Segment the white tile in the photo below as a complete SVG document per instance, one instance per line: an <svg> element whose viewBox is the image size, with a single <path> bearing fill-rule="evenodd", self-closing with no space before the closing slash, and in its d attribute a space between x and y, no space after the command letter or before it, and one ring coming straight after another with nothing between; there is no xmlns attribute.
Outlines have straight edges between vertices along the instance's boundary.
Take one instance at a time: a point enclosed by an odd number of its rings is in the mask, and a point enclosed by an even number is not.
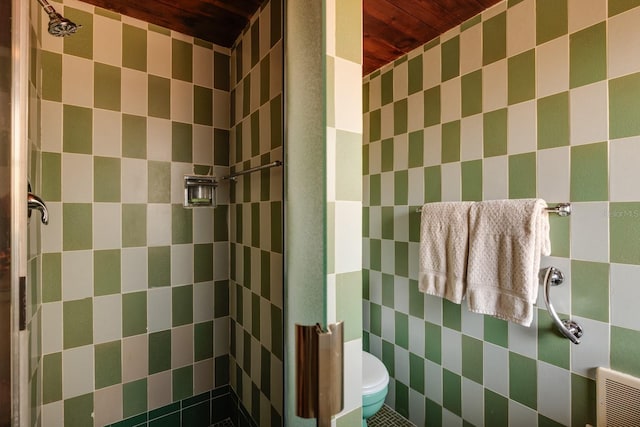
<svg viewBox="0 0 640 427"><path fill-rule="evenodd" d="M176 285L193 283L193 245L189 244L183 244L179 245L171 245L171 273L172 279L171 281L172 285Z"/></svg>
<svg viewBox="0 0 640 427"><path fill-rule="evenodd" d="M94 249L119 249L121 246L121 205L118 203L93 203L93 245Z"/></svg>
<svg viewBox="0 0 640 427"><path fill-rule="evenodd" d="M483 90L482 94L483 104L483 111L488 112L497 109L507 107L507 60L504 59L483 67Z"/></svg>
<svg viewBox="0 0 640 427"><path fill-rule="evenodd" d="M362 219L361 215L362 207L360 202L342 202L336 202L335 208L336 220L335 228L336 236L335 259L335 273L356 271L361 269L361 241Z"/></svg>
<svg viewBox="0 0 640 427"><path fill-rule="evenodd" d="M533 426L538 425L538 414L536 411L513 400L508 400L509 404L509 425L514 426Z"/></svg>
<svg viewBox="0 0 640 427"><path fill-rule="evenodd" d="M558 147L558 148L539 150L537 153L537 189L538 197L542 198L549 202L562 202L570 200L570 147Z"/></svg>
<svg viewBox="0 0 640 427"><path fill-rule="evenodd" d="M422 91L418 92L413 94L408 97L408 131L411 132L424 129L424 96ZM368 129L365 125L365 130Z"/></svg>
<svg viewBox="0 0 640 427"><path fill-rule="evenodd" d="M209 243L213 241L214 215L214 210L206 208L192 209L193 219L194 243ZM169 227L171 223L169 220ZM169 210L170 212L170 205Z"/></svg>
<svg viewBox="0 0 640 427"><path fill-rule="evenodd" d="M147 156L149 160L167 161L171 161L172 157L172 134L171 121L166 119L162 119L151 117L147 117Z"/></svg>
<svg viewBox="0 0 640 427"><path fill-rule="evenodd" d="M572 145L584 144L608 140L608 89L606 80L570 90L570 141Z"/></svg>
<svg viewBox="0 0 640 427"><path fill-rule="evenodd" d="M608 43L607 47L608 59L608 72L609 78L613 78L638 71L640 68L640 31L638 31L638 23L640 20L640 9L636 7L628 11L612 17L608 20Z"/></svg>
<svg viewBox="0 0 640 427"><path fill-rule="evenodd" d="M152 31L147 31L147 66L149 74L170 78L171 76L171 61L168 59L171 58L171 37Z"/></svg>
<svg viewBox="0 0 640 427"><path fill-rule="evenodd" d="M462 359L462 335L461 333L443 326L442 330L442 366L452 372L461 375Z"/></svg>
<svg viewBox="0 0 640 427"><path fill-rule="evenodd" d="M328 273L326 279L325 297L327 301L336 301L336 274ZM334 323L337 321L336 316L336 304L328 303L326 309L325 314L327 323Z"/></svg>
<svg viewBox="0 0 640 427"><path fill-rule="evenodd" d="M147 269L148 261L147 247L141 247L139 248L122 248L121 253L121 259L122 273L121 277L122 293L135 291L146 290L148 282L148 267Z"/></svg>
<svg viewBox="0 0 640 427"><path fill-rule="evenodd" d="M510 322L508 324L508 330L509 350L530 358L537 359L537 315L538 310L534 310L534 317L530 327L526 327ZM545 316L549 316L544 307L540 312Z"/></svg>
<svg viewBox="0 0 640 427"><path fill-rule="evenodd" d="M424 129L424 166L431 166L440 165L441 163L442 142L441 125L434 125Z"/></svg>
<svg viewBox="0 0 640 427"><path fill-rule="evenodd" d="M406 206L393 206L394 216L394 239L397 243L404 242L408 242L409 238L409 212L410 208Z"/></svg>
<svg viewBox="0 0 640 427"><path fill-rule="evenodd" d="M396 171L408 169L408 134L404 133L393 138L393 165L394 171Z"/></svg>
<svg viewBox="0 0 640 427"><path fill-rule="evenodd" d="M479 24L461 32L460 37L460 74L463 75L481 68L482 64L482 25Z"/></svg>
<svg viewBox="0 0 640 427"><path fill-rule="evenodd" d="M87 251L66 251L62 253L62 288L63 301L77 300L93 296L93 252L89 250Z"/></svg>
<svg viewBox="0 0 640 427"><path fill-rule="evenodd" d="M171 329L171 362L172 368L177 368L189 365L193 363L193 340L194 328L193 324L183 326Z"/></svg>
<svg viewBox="0 0 640 427"><path fill-rule="evenodd" d="M415 242L409 242L408 252L409 260L409 278L418 281L419 269L418 261L419 257L419 243Z"/></svg>
<svg viewBox="0 0 640 427"><path fill-rule="evenodd" d="M621 264L611 264L610 297L610 311L611 323L616 326L624 327L630 329L640 330L640 318L634 301L640 301L640 266Z"/></svg>
<svg viewBox="0 0 640 427"><path fill-rule="evenodd" d="M381 173L380 183L381 191L381 206L394 206L394 196L395 192L394 181L394 172L392 171L390 172L385 172Z"/></svg>
<svg viewBox="0 0 640 427"><path fill-rule="evenodd" d="M94 83L94 75L93 62L90 60L71 55L62 55L62 103L91 108L93 107Z"/></svg>
<svg viewBox="0 0 640 427"><path fill-rule="evenodd" d="M98 62L118 67L122 66L122 25L120 21L105 17L94 13L93 18L93 59Z"/></svg>
<svg viewBox="0 0 640 427"><path fill-rule="evenodd" d="M537 94L538 98L568 90L569 86L569 45L568 36L563 36L551 41L537 47L537 59L536 63L537 69L536 73L537 85Z"/></svg>
<svg viewBox="0 0 640 427"><path fill-rule="evenodd" d="M391 274L395 274L395 242L391 240L384 239L381 246L382 268L383 273Z"/></svg>
<svg viewBox="0 0 640 427"><path fill-rule="evenodd" d="M506 2L498 2L498 3L485 10L481 13L482 18L483 22L493 17L506 10L507 6Z"/></svg>
<svg viewBox="0 0 640 427"><path fill-rule="evenodd" d="M483 386L473 381L463 377L462 380L462 415L465 420L474 425L479 426L484 425L484 390Z"/></svg>
<svg viewBox="0 0 640 427"><path fill-rule="evenodd" d="M190 83L174 79L171 82L171 120L187 123L193 123L193 85Z"/></svg>
<svg viewBox="0 0 640 427"><path fill-rule="evenodd" d="M585 318L574 316L572 319L582 327L584 331L584 335L580 340L580 345L571 345L571 364L572 372L595 380L596 367L602 367L609 368L610 354L610 324Z"/></svg>
<svg viewBox="0 0 640 427"><path fill-rule="evenodd" d="M151 375L147 378L148 384L147 383L148 395L148 409L151 410L170 404L172 401L172 373L171 369L166 371Z"/></svg>
<svg viewBox="0 0 640 427"><path fill-rule="evenodd" d="M199 86L210 88L213 88L213 51L210 49L196 45L193 45L193 83Z"/></svg>
<svg viewBox="0 0 640 427"><path fill-rule="evenodd" d="M217 357L228 354L229 350L229 328L229 316L221 318L215 319L214 324L214 357Z"/></svg>
<svg viewBox="0 0 640 427"><path fill-rule="evenodd" d="M640 171L637 167L637 159L640 159L640 138L634 137L624 139L611 141L610 146L610 201L621 202L635 201L640 200L640 188L637 184L640 180Z"/></svg>
<svg viewBox="0 0 640 427"><path fill-rule="evenodd" d="M63 427L64 423L64 408L63 403L65 403L62 400L42 405L41 415L42 425L44 427ZM49 37L52 38L58 38L56 37Z"/></svg>
<svg viewBox="0 0 640 427"><path fill-rule="evenodd" d="M393 66L393 94L394 102L404 98L408 97L408 61L405 61L400 64Z"/></svg>
<svg viewBox="0 0 640 427"><path fill-rule="evenodd" d="M47 202L47 206L49 214L49 224L45 227L41 227L42 241L42 252L62 252L62 202Z"/></svg>
<svg viewBox="0 0 640 427"><path fill-rule="evenodd" d="M441 82L441 45L439 44L424 52L423 57L423 74L424 90L439 85Z"/></svg>
<svg viewBox="0 0 640 427"><path fill-rule="evenodd" d="M46 303L42 304L42 353L45 354L53 353L62 351L63 347L62 342L63 319L62 310L62 302L55 302L51 303Z"/></svg>
<svg viewBox="0 0 640 427"><path fill-rule="evenodd" d="M369 280L369 300L373 303L380 305L382 304L382 276L380 272L370 271Z"/></svg>
<svg viewBox="0 0 640 427"><path fill-rule="evenodd" d="M335 124L336 128L357 133L362 133L362 86L361 65L339 58L335 58ZM394 90L394 99L399 99L396 95Z"/></svg>
<svg viewBox="0 0 640 427"><path fill-rule="evenodd" d="M600 0L568 0L568 31L571 33L603 21L607 18L607 3Z"/></svg>
<svg viewBox="0 0 640 427"><path fill-rule="evenodd" d="M536 31L535 4L535 0L525 0L512 7L507 9L507 28L506 32L507 46L507 56L510 57L536 47Z"/></svg>
<svg viewBox="0 0 640 427"><path fill-rule="evenodd" d="M413 389L409 389L409 407L410 421L412 422L417 426L425 426L425 396Z"/></svg>
<svg viewBox="0 0 640 427"><path fill-rule="evenodd" d="M272 336L271 332L272 328L271 319L271 305L269 301L265 298L260 297L260 333L261 343L267 350L272 351ZM332 321L326 321L329 323L335 323L335 315Z"/></svg>
<svg viewBox="0 0 640 427"><path fill-rule="evenodd" d="M442 325L442 298L431 295L425 294L425 301L424 308L425 312L424 317L426 321L433 323L437 325Z"/></svg>
<svg viewBox="0 0 640 427"><path fill-rule="evenodd" d="M214 280L224 280L228 278L229 274L229 242L214 242ZM272 259L271 269L272 283L280 283L280 281L274 281L274 278L278 272L276 265ZM281 266L279 270L281 273Z"/></svg>
<svg viewBox="0 0 640 427"><path fill-rule="evenodd" d="M345 387L344 394L344 407L345 411L350 411L361 407L362 403L362 341L359 339L344 342L344 362L345 384L349 384L349 387Z"/></svg>
<svg viewBox="0 0 640 427"><path fill-rule="evenodd" d="M571 255L573 259L589 261L608 262L609 258L609 246L607 243L609 240L609 207L607 202L596 202L594 203L572 203L571 228Z"/></svg>
<svg viewBox="0 0 640 427"><path fill-rule="evenodd" d="M382 208L377 206L370 206L369 209L369 226L370 230L369 237L372 239L381 239L382 237L381 230L382 232L381 221L381 216Z"/></svg>
<svg viewBox="0 0 640 427"><path fill-rule="evenodd" d="M94 351L92 345L91 345L64 350L62 359L63 389L63 399L67 399L89 393L94 391Z"/></svg>
<svg viewBox="0 0 640 427"><path fill-rule="evenodd" d="M184 175L188 175L193 173L192 164L188 163L178 162L171 162L171 203L176 204L182 204L184 200Z"/></svg>
<svg viewBox="0 0 640 427"><path fill-rule="evenodd" d="M441 89L441 117L442 123L446 123L452 121L460 119L461 115L461 77L457 77L442 83L440 87Z"/></svg>
<svg viewBox="0 0 640 427"><path fill-rule="evenodd" d="M376 174L381 172L381 141L372 142L368 145L369 149L369 172L371 175Z"/></svg>
<svg viewBox="0 0 640 427"><path fill-rule="evenodd" d="M441 195L442 201L461 201L461 162L455 162L451 163L442 164L441 169L441 177L442 193Z"/></svg>
<svg viewBox="0 0 640 427"><path fill-rule="evenodd" d="M171 303L172 299L171 287L160 287L158 288L152 288L147 291L147 318L148 332L151 333L171 329L172 324L172 320L171 316L172 312L172 307Z"/></svg>
<svg viewBox="0 0 640 427"><path fill-rule="evenodd" d="M157 246L170 245L172 237L171 232L172 223L171 216L171 204L162 204L152 203L147 205L147 246Z"/></svg>
<svg viewBox="0 0 640 427"><path fill-rule="evenodd" d="M147 161L140 159L122 158L121 165L121 201L124 203L146 203L148 194L147 189L148 182L147 165Z"/></svg>
<svg viewBox="0 0 640 427"><path fill-rule="evenodd" d="M62 153L62 196L65 203L91 203L93 200L93 159L91 155L82 154Z"/></svg>
<svg viewBox="0 0 640 427"><path fill-rule="evenodd" d="M93 154L97 156L116 157L121 157L121 151L122 130L121 121L121 113L102 109L93 109L94 116L93 129Z"/></svg>
<svg viewBox="0 0 640 427"><path fill-rule="evenodd" d="M413 316L409 316L409 351L417 355L423 356L425 351L425 321L421 318L417 318Z"/></svg>
<svg viewBox="0 0 640 427"><path fill-rule="evenodd" d="M489 389L495 392L507 396L509 391L509 374L507 369L509 362L509 350L501 347L484 341L483 362L484 386Z"/></svg>
<svg viewBox="0 0 640 427"><path fill-rule="evenodd" d="M508 156L497 156L495 157L485 158L483 161L483 194L484 200L504 199L508 198Z"/></svg>
<svg viewBox="0 0 640 427"><path fill-rule="evenodd" d="M95 344L120 340L122 336L122 299L121 294L116 294L112 295L94 297L93 308L93 316L94 314L93 328L94 342Z"/></svg>
<svg viewBox="0 0 640 427"><path fill-rule="evenodd" d="M461 161L481 159L483 155L483 114L477 114L472 116L466 117L461 119L461 131L460 154Z"/></svg>
<svg viewBox="0 0 640 427"><path fill-rule="evenodd" d="M381 324L382 334L381 338L391 343L395 343L395 313L393 309L382 305L381 312Z"/></svg>
<svg viewBox="0 0 640 427"><path fill-rule="evenodd" d="M259 22L259 30L260 58L263 58L269 51L271 44L271 27L270 23L271 15L271 3L265 3L264 7L260 13Z"/></svg>
<svg viewBox="0 0 640 427"><path fill-rule="evenodd" d="M424 202L424 169L420 167L416 168L412 168L408 170L408 186L409 190L408 197L408 202L409 206L421 206ZM367 203L362 202L366 207Z"/></svg>
<svg viewBox="0 0 640 427"><path fill-rule="evenodd" d="M409 279L397 276L394 276L393 281L394 303L394 309L399 312L404 313L409 313Z"/></svg>
<svg viewBox="0 0 640 427"><path fill-rule="evenodd" d="M41 100L41 147L43 152L54 152L58 153L62 152L62 131L63 117L62 113L63 107L62 103L50 101ZM97 120L96 112L101 110L94 110L94 120Z"/></svg>
<svg viewBox="0 0 640 427"><path fill-rule="evenodd" d="M229 92L221 90L213 89L213 124L215 128L228 129L230 125L230 111L229 107L230 103L230 97ZM236 118L241 116L236 114ZM237 95L236 99L240 99ZM241 106L241 103L237 104Z"/></svg>
<svg viewBox="0 0 640 427"><path fill-rule="evenodd" d="M442 375L442 368L440 365L426 359L425 380L425 393L426 397L442 406L442 388L443 384Z"/></svg>
<svg viewBox="0 0 640 427"><path fill-rule="evenodd" d="M124 113L142 116L147 116L148 96L148 89L147 74L143 72L127 68L121 68L121 111Z"/></svg>
<svg viewBox="0 0 640 427"><path fill-rule="evenodd" d="M442 425L449 427L463 427L463 422L462 418L443 407L442 410Z"/></svg>
<svg viewBox="0 0 640 427"><path fill-rule="evenodd" d="M123 408L122 391L123 387L121 383L113 386L96 390L94 393L94 424L103 426L120 421L123 417L122 412Z"/></svg>
<svg viewBox="0 0 640 427"><path fill-rule="evenodd" d="M537 408L539 413L563 425L571 425L571 375L569 371L546 363L538 360L537 365L537 383L538 403Z"/></svg>
<svg viewBox="0 0 640 427"><path fill-rule="evenodd" d="M513 154L528 153L536 150L537 146L536 133L537 135L536 120L536 102L533 100L512 105L508 107L508 153Z"/></svg>
<svg viewBox="0 0 640 427"><path fill-rule="evenodd" d="M461 325L462 333L469 336L482 340L484 339L484 316L476 313L470 312L468 309L467 304L461 304Z"/></svg>

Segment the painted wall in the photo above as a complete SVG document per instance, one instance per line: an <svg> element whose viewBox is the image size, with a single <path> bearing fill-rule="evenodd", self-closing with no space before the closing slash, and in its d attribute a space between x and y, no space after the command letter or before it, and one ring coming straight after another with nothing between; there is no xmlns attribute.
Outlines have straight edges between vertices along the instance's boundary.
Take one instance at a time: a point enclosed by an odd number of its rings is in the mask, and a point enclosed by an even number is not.
<svg viewBox="0 0 640 427"><path fill-rule="evenodd" d="M635 2L616 0L511 0L502 2L364 79L364 227L364 347L382 359L392 376L387 402L418 425L554 425L595 425L595 367L604 366L640 377L640 322L636 306L640 274L638 162L640 158L640 9ZM551 217L552 254L542 262L562 269L568 280L551 293L557 310L571 316L585 328L581 345L573 345L555 332L544 304L540 303L531 329L470 313L462 306L418 293L418 265L419 216L414 209L426 202L541 197L552 203L572 201L573 213L570 218Z"/></svg>
<svg viewBox="0 0 640 427"><path fill-rule="evenodd" d="M218 209L183 209L183 174L211 172L219 176L228 174L229 104L229 50L73 0L54 4L64 16L84 26L74 37L59 39L46 35L46 19L41 19L42 48L41 157L41 194L48 204L51 220L41 231L41 295L42 406L41 425L102 425L152 410L228 384L229 303L227 214L229 201L228 190L221 184L218 194Z"/></svg>

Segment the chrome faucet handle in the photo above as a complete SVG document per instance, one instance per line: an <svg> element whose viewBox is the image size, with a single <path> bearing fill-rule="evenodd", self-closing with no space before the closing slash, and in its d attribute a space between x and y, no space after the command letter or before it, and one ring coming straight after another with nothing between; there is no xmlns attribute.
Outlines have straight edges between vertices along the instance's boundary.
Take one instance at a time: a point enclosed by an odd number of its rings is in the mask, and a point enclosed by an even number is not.
<svg viewBox="0 0 640 427"><path fill-rule="evenodd" d="M28 216L31 217L31 210L34 209L41 211L41 219L43 224L48 224L48 216L49 218L48 211L46 205L42 199L36 195L28 191L27 199L28 203Z"/></svg>

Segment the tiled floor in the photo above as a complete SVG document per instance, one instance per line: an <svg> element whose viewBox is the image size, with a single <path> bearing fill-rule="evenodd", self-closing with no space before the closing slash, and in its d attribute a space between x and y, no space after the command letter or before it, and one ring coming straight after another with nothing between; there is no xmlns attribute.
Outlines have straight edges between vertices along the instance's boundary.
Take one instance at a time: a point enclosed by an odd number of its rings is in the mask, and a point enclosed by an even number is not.
<svg viewBox="0 0 640 427"><path fill-rule="evenodd" d="M220 422L214 424L210 427L234 427L234 425L231 420L231 419L228 418Z"/></svg>
<svg viewBox="0 0 640 427"><path fill-rule="evenodd" d="M381 410L372 417L367 420L368 427L416 427L415 425L403 417L388 406L384 405Z"/></svg>

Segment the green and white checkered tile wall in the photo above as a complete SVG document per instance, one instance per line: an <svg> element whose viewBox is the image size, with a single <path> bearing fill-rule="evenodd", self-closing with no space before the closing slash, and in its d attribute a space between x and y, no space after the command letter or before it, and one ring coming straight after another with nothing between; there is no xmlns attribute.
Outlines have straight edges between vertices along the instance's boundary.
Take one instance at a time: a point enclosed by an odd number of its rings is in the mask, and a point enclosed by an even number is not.
<svg viewBox="0 0 640 427"><path fill-rule="evenodd" d="M596 423L594 367L604 366L640 377L640 323L635 305L640 277L640 199L638 163L640 152L640 2L618 0L511 0L502 2L363 79L364 128L363 163L364 185L364 347L383 360L392 378L387 402L418 425L575 426ZM551 216L552 254L542 262L560 268L567 277L565 284L553 290L552 298L557 310L577 320L586 330L580 346L556 335L543 303L539 303L533 327L526 328L468 312L467 308L418 292L417 266L420 217L415 208L426 202L541 197L551 203L572 202L573 214L567 218Z"/></svg>

